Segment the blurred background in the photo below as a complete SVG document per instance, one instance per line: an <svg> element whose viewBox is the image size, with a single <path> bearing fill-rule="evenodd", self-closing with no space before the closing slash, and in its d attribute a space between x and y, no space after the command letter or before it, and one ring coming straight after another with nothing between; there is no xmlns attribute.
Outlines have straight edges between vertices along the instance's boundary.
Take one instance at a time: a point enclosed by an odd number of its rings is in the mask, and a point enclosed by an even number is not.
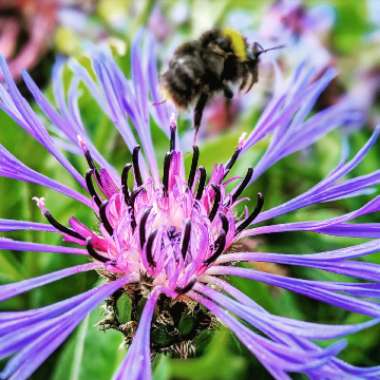
<svg viewBox="0 0 380 380"><path fill-rule="evenodd" d="M201 140L203 165L209 170L215 162L227 160L242 132L252 130L273 89L273 61L286 74L290 74L305 57L321 74L331 66L340 73L318 99L316 108L323 109L345 98L352 100L353 112L363 114L363 122L355 128L331 133L310 149L287 158L274 166L251 187L252 196L259 190L265 194L267 208L285 201L307 189L325 176L339 160L342 147L348 147L351 154L361 147L380 118L380 0L319 0L298 1L238 0L165 0L161 1L139 0L0 0L0 52L8 60L12 74L28 99L33 101L20 79L21 71L27 69L50 99L52 90L51 78L54 61L63 57L74 57L85 62L87 52L96 45L109 46L125 73L129 74L130 47L135 36L141 30L154 36L158 44L158 66L163 70L175 47L182 42L197 37L208 28L229 26L238 29L250 42L257 41L267 48L284 44L284 48L264 55L260 71L260 79L250 94L236 97L228 107L223 99L216 98L206 110ZM102 311L98 310L89 317L66 343L34 374L33 379L66 380L109 380L125 352L120 346L123 338L116 332L100 332L94 325L101 319ZM220 327L204 342L199 345L196 357L186 361L162 356L155 361L155 380L192 380L271 379L258 363L226 329ZM363 318L275 288L234 279L234 283L271 312L308 321L335 323L355 323ZM40 221L42 217L32 201L33 196L45 196L58 220L65 221L75 212L78 217L96 225L93 217L69 200L39 187L0 178L0 216L4 218ZM71 185L70 179L47 153L7 116L0 112L0 140L13 154L36 170ZM50 254L4 252L0 256L0 281L5 284L45 273L80 262L80 258ZM89 94L83 92L80 101L82 116L96 145L107 158L120 169L128 159L128 154L108 119L102 114ZM346 246L361 241L298 232L278 235L242 242L250 248L275 252L306 253ZM16 310L39 307L71 296L88 289L96 280L96 275L83 274L33 291L2 304L0 308ZM380 362L380 327L349 337L349 347L341 356L355 365L374 365ZM332 217L359 207L368 198L364 195L319 207L311 207L278 219L276 223ZM265 264L257 264L258 269L288 276L294 275L315 279L334 279L340 276L302 268L288 268ZM54 244L58 243L57 237L37 232L16 232L7 236L19 239ZM266 148L267 139L252 149L234 170L239 174L249 165L253 165ZM380 168L379 144L353 174L364 174ZM184 112L181 116L180 129L185 141L191 143L189 115ZM167 149L167 142L157 128L153 128L155 144L161 158ZM69 158L84 172L84 164L73 155ZM378 214L364 220L379 222ZM370 259L380 261L380 256L373 255Z"/></svg>

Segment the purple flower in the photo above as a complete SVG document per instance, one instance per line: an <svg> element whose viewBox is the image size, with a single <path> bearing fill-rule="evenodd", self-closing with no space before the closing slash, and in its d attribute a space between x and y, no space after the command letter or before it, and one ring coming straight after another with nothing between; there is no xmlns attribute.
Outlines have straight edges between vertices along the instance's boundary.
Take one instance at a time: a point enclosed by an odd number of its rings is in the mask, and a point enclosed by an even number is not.
<svg viewBox="0 0 380 380"><path fill-rule="evenodd" d="M55 134L51 134L15 86L4 60L0 64L5 83L0 86L1 108L42 145L82 188L77 191L29 168L4 148L0 147L0 176L42 185L90 208L100 221L96 231L73 216L65 226L51 214L43 198L34 198L49 224L12 220L0 220L0 232L27 229L59 234L73 246L57 246L0 238L0 249L82 255L88 258L88 263L0 287L0 299L5 300L32 289L81 272L97 270L104 283L82 294L50 306L32 310L0 313L0 357L11 357L1 373L1 379L26 379L67 337L88 313L106 299L114 300L123 293L129 293L138 327L130 332L121 329L128 339L134 338L115 378L133 380L151 379L151 353L166 352L186 346L186 336L173 347L159 347L154 334L176 305L201 320L201 328L211 328L216 319L229 328L276 379L290 379L289 372L300 372L311 378L350 378L373 379L380 377L380 367L360 368L351 366L336 357L345 346L343 339L323 349L315 342L342 337L377 324L380 316L380 304L370 299L379 297L379 265L355 259L377 252L380 247L378 224L350 223L356 218L379 210L380 198L376 197L358 209L329 220L265 225L266 221L302 208L358 195L380 182L380 171L361 176L344 179L363 159L378 137L378 130L351 160L343 159L325 179L306 192L274 208L263 210L264 197L260 192L254 202L242 197L243 191L266 170L284 157L308 147L331 130L358 121L348 104L342 102L313 115L309 115L315 100L336 74L331 69L315 81L315 72L304 64L278 90L267 106L253 131L239 140L234 153L227 163L216 164L209 175L199 164L200 149L193 145L190 170L184 171L184 155L170 106L160 102L153 44L147 46L148 55L141 54L142 39L138 38L132 47L131 80L126 79L108 53L96 53L92 60L94 76L73 60L70 64L73 75L66 100L62 80L63 65L59 62L54 71L53 86L57 107L53 108L26 72L23 78ZM226 276L236 276L283 288L344 309L371 317L367 322L354 325L332 325L311 323L273 315L227 282ZM256 252L237 252L230 247L241 238L288 231L309 231L321 234L367 238L368 242L337 250L304 255ZM112 120L131 153L131 160L119 174L104 158L92 143L82 123L78 106L78 86L83 82L105 114ZM241 267L238 263L256 261L315 268L364 280L360 282L315 281L282 276ZM255 167L239 178L230 178L230 171L243 154L261 140L272 135L268 148ZM151 115L168 138L169 149L161 165L156 159L149 123ZM86 174L78 172L62 152L63 147L87 161L89 168ZM241 203L248 205L244 213L238 214ZM142 312L136 312L142 300L146 303Z"/></svg>
<svg viewBox="0 0 380 380"><path fill-rule="evenodd" d="M330 36L331 31L335 21L335 17L334 8L330 5L324 4L311 7L307 7L302 0L279 0L274 2L267 8L263 15L258 32L260 41L266 40L268 42L263 42L264 46L270 46L274 44L285 45L286 48L273 54L281 55L282 60L291 67L299 60L305 57L315 65L321 68L328 66L335 65L333 57L327 46L327 41Z"/></svg>

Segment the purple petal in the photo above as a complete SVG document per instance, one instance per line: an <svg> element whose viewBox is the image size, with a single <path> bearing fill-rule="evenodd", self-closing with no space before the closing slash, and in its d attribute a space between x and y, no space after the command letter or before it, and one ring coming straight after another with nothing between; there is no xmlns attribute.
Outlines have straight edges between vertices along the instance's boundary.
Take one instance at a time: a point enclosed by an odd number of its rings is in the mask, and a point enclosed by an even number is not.
<svg viewBox="0 0 380 380"><path fill-rule="evenodd" d="M91 201L86 197L79 193L63 185L56 181L33 170L14 157L14 156L0 144L0 176L13 179L20 180L20 181L38 184L44 187L47 187L74 199L90 207L92 207Z"/></svg>
<svg viewBox="0 0 380 380"><path fill-rule="evenodd" d="M131 81L134 89L134 93L137 101L136 105L142 121L148 121L148 116L147 112L148 108L148 87L145 74L144 60L141 53L143 46L143 31L141 30L134 39L131 50Z"/></svg>
<svg viewBox="0 0 380 380"><path fill-rule="evenodd" d="M152 380L150 359L151 361L150 348L150 329L151 322L154 312L155 306L161 291L156 288L150 295L144 307L137 331L126 357L119 368L113 379L116 380Z"/></svg>
<svg viewBox="0 0 380 380"><path fill-rule="evenodd" d="M322 340L338 338L355 333L379 323L380 319L370 320L370 321L354 325L331 325L299 321L287 318L272 315L265 311L258 310L257 308L251 308L243 305L239 302L225 296L209 287L200 284L196 284L193 289L204 295L249 323L265 332L268 327L273 328L282 332L311 339Z"/></svg>
<svg viewBox="0 0 380 380"><path fill-rule="evenodd" d="M33 325L38 322L49 320L62 315L71 310L93 296L98 291L97 287L86 292L63 301L50 305L41 308L24 311L6 312L0 312L0 337L17 329Z"/></svg>
<svg viewBox="0 0 380 380"><path fill-rule="evenodd" d="M58 280L75 274L95 269L98 265L95 263L85 264L76 266L58 271L49 274L10 284L0 286L0 301L2 301L23 293L30 290Z"/></svg>
<svg viewBox="0 0 380 380"><path fill-rule="evenodd" d="M52 138L49 135L46 129L33 110L18 90L5 61L4 57L0 56L0 68L7 86L9 93L9 97L4 97L4 91L1 91L0 97L2 98L2 107L12 118L16 113L18 116L16 122L22 121L19 125L29 133L54 157L83 188L86 188L85 181L81 175L54 145Z"/></svg>
<svg viewBox="0 0 380 380"><path fill-rule="evenodd" d="M57 231L52 225L48 224L38 223L25 221L6 219L0 219L0 232L4 232L22 230L42 231L49 232L57 232Z"/></svg>
<svg viewBox="0 0 380 380"><path fill-rule="evenodd" d="M344 275L378 282L380 279L380 266L377 264L356 261L344 260L344 256L342 254L342 260L332 259L329 260L327 254L323 260L324 253L311 255L294 255L270 253L254 253L240 253L223 255L217 262L221 264L223 263L248 261L253 262L268 262L280 264L301 266L314 268L337 273ZM370 253L377 253L378 249L369 251L365 248L360 255L358 247L352 247L351 250L351 255L361 256ZM350 249L347 249L348 253Z"/></svg>
<svg viewBox="0 0 380 380"><path fill-rule="evenodd" d="M331 189L336 181L346 175L358 165L366 155L370 149L375 143L380 133L380 129L377 129L365 145L360 150L351 161L343 165L341 164L334 170L322 181L304 193L289 201L281 205L261 213L258 217L255 222L258 223L290 212L319 202L323 199L323 195Z"/></svg>
<svg viewBox="0 0 380 380"><path fill-rule="evenodd" d="M28 378L35 370L62 342L87 314L97 306L102 301L118 289L131 281L136 279L127 276L119 279L96 288L92 295L67 312L49 321L43 321L28 329L24 336L19 335L15 339L19 339L18 352L7 364L0 376L12 379L23 380ZM31 339L37 331L45 331L35 339ZM5 336L0 340L4 342L4 349L7 345ZM0 344L0 352L1 350L1 342Z"/></svg>
<svg viewBox="0 0 380 380"><path fill-rule="evenodd" d="M374 317L380 317L380 305L376 303L360 300L356 298L340 294L328 289L328 284L323 282L297 279L259 272L254 270L242 268L228 267L213 267L208 270L209 274L237 276L253 280L262 282L266 284L286 289L321 301L350 311ZM337 290L344 290L344 287L336 285Z"/></svg>
<svg viewBox="0 0 380 380"><path fill-rule="evenodd" d="M0 238L0 250L9 250L24 251L45 252L54 253L75 254L86 255L88 254L85 249L70 247L57 246L37 243L18 241L12 239L4 238Z"/></svg>
<svg viewBox="0 0 380 380"><path fill-rule="evenodd" d="M316 232L329 235L359 238L380 238L380 223L369 223L353 224L339 223L341 224L334 225L318 229L314 231Z"/></svg>
<svg viewBox="0 0 380 380"><path fill-rule="evenodd" d="M380 248L380 239L376 239L371 241L353 246L351 246L334 250L317 253L302 255L288 255L280 253L281 254L259 253L246 253L254 256L256 254L284 256L293 259L293 258L302 260L305 259L309 261L315 261L323 263L328 263L331 261L340 261L353 258L360 257L370 254L377 253ZM220 257L223 263L224 257L229 257L229 254Z"/></svg>
<svg viewBox="0 0 380 380"><path fill-rule="evenodd" d="M122 95L119 101L119 113L124 116L125 112L129 116L139 137L148 162L149 168L153 176L157 179L158 173L157 164L150 130L148 110L148 95L145 77L143 73L145 71L143 59L139 52L141 43L137 37L133 43L131 56L132 76L132 86L129 86L126 79L114 62L110 57L106 57L103 61L107 62L106 66L111 75L114 79L114 86L113 91L116 97ZM129 89L133 86L133 92ZM122 91L116 89L118 88L122 89Z"/></svg>
<svg viewBox="0 0 380 380"><path fill-rule="evenodd" d="M131 152L137 143L131 130L127 122L126 121L121 108L121 97L125 90L122 86L122 83L115 81L114 71L112 71L114 64L113 60L109 59L105 53L100 53L93 61L93 66L101 87L101 89L104 93L104 98L107 103L107 113L115 124Z"/></svg>
<svg viewBox="0 0 380 380"><path fill-rule="evenodd" d="M338 359L332 358L331 363L328 363L322 367L317 368L315 371L307 371L307 372L311 379L318 379L322 376L329 377L334 376L344 378L349 378L352 376L358 376L363 379L369 379L373 380L374 377L379 376L380 372L380 367L374 367L362 368L352 366ZM266 312L262 307L256 304L253 300L237 289L235 288L225 281L215 277L210 276L206 276L205 279L208 283L213 284L230 295L240 303L246 305L251 309L255 309ZM281 342L285 342L290 345L306 350L317 351L321 349L320 347L302 337L291 336L269 329L266 333L270 335L274 340ZM267 366L267 370L276 375L278 371L273 372L271 367Z"/></svg>
<svg viewBox="0 0 380 380"><path fill-rule="evenodd" d="M192 291L189 295L207 308L228 327L229 327L242 342L262 363L266 368L268 363L277 369L284 371L292 371L303 372L308 369L320 366L333 357L346 346L343 341L331 346L323 351L317 352L312 352L298 349L275 342L269 340L253 332L228 314L226 311L219 307L212 301Z"/></svg>
<svg viewBox="0 0 380 380"><path fill-rule="evenodd" d="M334 218L318 221L311 221L299 222L276 225L266 226L249 229L243 232L240 237L252 236L262 234L295 231L312 231L321 233L327 229L327 232L331 228L338 226L346 222L368 214L374 213L380 211L380 196L377 196L358 209Z"/></svg>
<svg viewBox="0 0 380 380"><path fill-rule="evenodd" d="M45 333L39 336L34 340L33 345L27 346L23 349L13 358L7 364L7 365L3 371L3 378L6 378L10 380L24 380L29 379L31 374L54 352L71 333L77 325L77 323L64 323L66 324L59 325Z"/></svg>
<svg viewBox="0 0 380 380"><path fill-rule="evenodd" d="M79 148L78 139L79 134L85 142L95 159L103 166L111 170L111 172L115 177L115 171L94 146L87 136L87 134L80 120L80 116L75 107L69 111L64 99L63 88L61 84L61 89L57 90L57 82L61 79L63 66L61 64L55 67L53 75L55 86L55 92L58 98L59 103L65 112L63 115L59 114L48 101L44 95L32 79L27 72L23 73L23 78L26 85L33 96L36 102L44 113L49 119L58 132L62 133L74 144ZM76 86L77 82L72 80L72 84L70 87L70 92L75 92L71 94L71 100L74 101L77 90Z"/></svg>
<svg viewBox="0 0 380 380"><path fill-rule="evenodd" d="M169 137L169 132L170 118L174 111L174 109L165 103L161 103L164 101L159 91L159 83L157 70L156 57L156 45L152 38L151 40L150 38L148 52L149 52L148 63L148 81L150 88L151 95L153 103L152 109L152 113L155 120L160 129Z"/></svg>

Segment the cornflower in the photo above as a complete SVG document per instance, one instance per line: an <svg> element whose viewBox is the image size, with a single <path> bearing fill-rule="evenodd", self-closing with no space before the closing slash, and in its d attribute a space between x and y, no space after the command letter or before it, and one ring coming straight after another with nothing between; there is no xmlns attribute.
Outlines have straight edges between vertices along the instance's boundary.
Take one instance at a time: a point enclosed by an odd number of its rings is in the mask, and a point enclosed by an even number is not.
<svg viewBox="0 0 380 380"><path fill-rule="evenodd" d="M132 79L127 79L107 52L94 53L92 61L93 76L76 61L69 62L73 73L66 100L62 77L64 66L58 62L53 75L53 87L57 108L52 106L27 73L22 74L24 81L50 125L48 129L18 90L3 58L0 66L5 83L0 86L1 108L49 152L68 172L83 190L77 191L28 167L4 148L0 147L0 176L41 185L90 208L98 219L97 229L93 230L73 215L66 226L54 217L43 198L34 199L48 223L0 219L0 228L3 232L27 229L58 234L72 246L58 246L0 238L0 249L82 255L89 262L16 283L0 286L0 299L5 300L54 281L86 271L97 271L103 284L76 296L36 310L0 312L0 357L11 357L0 374L1 379L27 379L45 359L63 342L88 313L106 300L109 314L101 325L118 329L130 344L127 354L113 379L151 380L151 356L160 352L177 353L184 357L194 352L192 341L196 335L219 322L228 327L276 379L290 379L289 373L300 372L313 379L374 379L380 377L380 367L358 368L336 357L346 344L342 339L322 349L316 342L343 337L374 325L380 320L380 304L372 299L379 296L379 265L354 259L380 251L379 225L374 223L348 223L356 218L379 210L380 198L376 197L358 209L331 219L279 224L264 224L269 220L306 207L355 196L380 182L380 171L361 176L344 179L363 159L378 137L378 130L352 159L345 158L320 182L307 191L285 203L264 211L264 194L258 193L255 202L242 197L244 190L279 160L314 143L332 129L359 121L348 105L342 102L309 116L315 100L336 74L331 68L315 81L314 69L301 65L271 99L252 132L238 141L234 153L226 163L216 164L208 176L205 168L199 165L200 149L196 144L192 148L190 169L185 174L184 155L170 106L160 101L153 43L149 42L147 55L141 53L142 40L140 36L132 45L131 64ZM370 317L367 322L348 325L317 324L273 315L228 282L228 276L235 276L282 288L343 309ZM367 238L367 242L341 249L309 254L288 254L257 252L236 252L235 243L244 238L289 231L308 231L320 234ZM131 154L131 160L119 174L94 146L81 120L78 104L78 83L83 83L122 136ZM364 280L360 282L318 281L288 277L240 266L244 262L265 262L314 268ZM231 179L230 172L237 161L258 142L271 136L270 143L260 160L241 177ZM177 331L179 320L185 316L193 320L195 326L188 334L178 335L175 342L161 345L155 334L165 327ZM151 116L168 137L168 151L159 169L150 129ZM130 297L132 322L122 324L118 317L117 298L126 294ZM88 163L88 171L80 174L59 148L65 147ZM239 210L244 201L248 206L242 214Z"/></svg>

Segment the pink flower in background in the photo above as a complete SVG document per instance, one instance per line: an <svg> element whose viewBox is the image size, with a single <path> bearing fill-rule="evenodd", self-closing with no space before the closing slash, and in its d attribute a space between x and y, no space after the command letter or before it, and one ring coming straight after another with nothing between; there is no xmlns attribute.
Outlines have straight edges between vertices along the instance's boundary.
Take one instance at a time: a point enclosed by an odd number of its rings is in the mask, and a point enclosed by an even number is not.
<svg viewBox="0 0 380 380"><path fill-rule="evenodd" d="M39 61L48 48L51 41L57 20L57 13L59 5L59 0L22 0L4 1L0 1L0 53L6 57L9 63L10 71L13 77L18 78L24 69L32 69Z"/></svg>

